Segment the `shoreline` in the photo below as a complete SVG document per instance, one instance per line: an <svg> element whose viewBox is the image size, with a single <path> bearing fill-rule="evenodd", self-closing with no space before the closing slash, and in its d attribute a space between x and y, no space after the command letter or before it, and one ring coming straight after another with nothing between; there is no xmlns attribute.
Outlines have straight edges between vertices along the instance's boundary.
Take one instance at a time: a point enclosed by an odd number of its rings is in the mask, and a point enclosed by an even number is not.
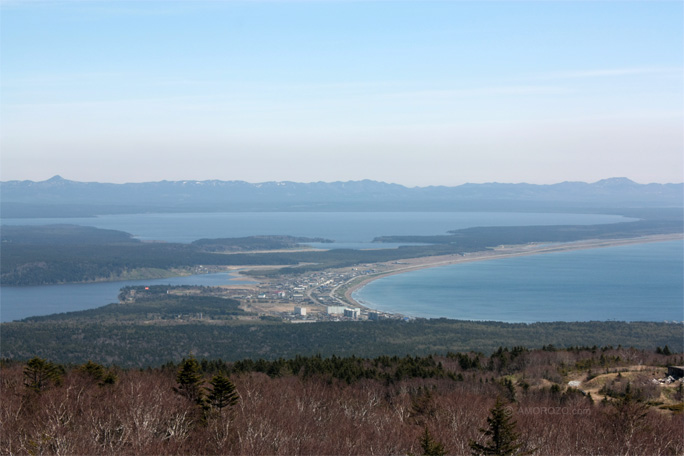
<svg viewBox="0 0 684 456"><path fill-rule="evenodd" d="M459 254L415 258L404 260L400 260L382 264L399 267L368 276L353 284L355 278L349 282L350 286L344 291L344 300L351 305L368 310L375 310L363 304L352 298L354 293L374 281L389 276L426 269L465 263L545 254L549 253L603 248L659 242L675 241L684 239L684 233L670 233L672 234L651 235L634 238L610 239L592 239L561 243L540 243L504 246L499 246L488 250Z"/></svg>

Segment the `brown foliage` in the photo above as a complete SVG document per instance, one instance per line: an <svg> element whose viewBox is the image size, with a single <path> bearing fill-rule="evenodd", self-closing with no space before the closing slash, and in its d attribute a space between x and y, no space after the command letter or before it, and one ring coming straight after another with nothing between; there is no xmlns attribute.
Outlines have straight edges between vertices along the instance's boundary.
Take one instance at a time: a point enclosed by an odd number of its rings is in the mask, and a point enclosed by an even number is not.
<svg viewBox="0 0 684 456"><path fill-rule="evenodd" d="M469 442L483 440L480 432L501 389L497 373L479 369L463 369L445 357L442 361L448 370L463 374L464 380L415 378L394 383L369 378L351 383L323 377L304 378L294 375L271 378L262 372L230 376L241 398L230 413L209 413L172 391L176 384L173 372L155 369L145 371L133 370L118 372L117 383L104 385L74 369L67 371L62 384L37 393L24 387L22 365L4 366L0 371L0 454L345 454L421 454L421 439L427 427L432 438L443 445L448 454L470 454ZM536 448L538 453L546 455L631 454L681 454L684 450L684 415L667 413L639 403L594 403L580 393L561 389L555 392L533 386L526 390L517 385L516 402L509 405L508 413L513 413L524 448ZM543 380L544 370L556 372L558 364L571 365L580 358L570 352L530 352L515 359L519 373L532 385Z"/></svg>

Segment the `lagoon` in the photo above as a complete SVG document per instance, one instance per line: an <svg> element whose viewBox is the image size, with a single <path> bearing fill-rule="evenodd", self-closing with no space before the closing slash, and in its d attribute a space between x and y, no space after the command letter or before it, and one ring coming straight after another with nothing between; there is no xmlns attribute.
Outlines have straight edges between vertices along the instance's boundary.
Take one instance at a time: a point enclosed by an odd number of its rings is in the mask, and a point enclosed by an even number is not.
<svg viewBox="0 0 684 456"><path fill-rule="evenodd" d="M37 316L91 309L113 303L118 301L118 295L121 288L129 286L170 285L176 286L187 285L214 286L254 283L241 278L237 272L225 272L159 279L104 282L81 284L71 284L25 287L0 287L0 322L14 321L32 316Z"/></svg>

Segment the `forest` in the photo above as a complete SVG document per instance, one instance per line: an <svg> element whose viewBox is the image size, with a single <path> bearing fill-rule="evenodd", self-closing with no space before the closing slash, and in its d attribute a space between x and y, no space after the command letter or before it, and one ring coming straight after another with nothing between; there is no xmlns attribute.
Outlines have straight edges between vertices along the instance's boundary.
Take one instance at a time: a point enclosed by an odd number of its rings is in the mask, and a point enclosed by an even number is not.
<svg viewBox="0 0 684 456"><path fill-rule="evenodd" d="M556 455L630 454L675 455L684 453L684 409L682 380L667 379L666 366L683 363L684 359L666 346L648 350L605 347L573 347L562 350L547 345L538 350L499 348L489 356L474 352L449 352L443 355L412 356L344 357L299 356L287 359L226 361L186 356L181 360L146 369L126 369L91 361L65 365L40 357L0 361L0 454L285 454L425 454L523 454Z"/></svg>
<svg viewBox="0 0 684 456"><path fill-rule="evenodd" d="M306 248L302 243L333 243L334 241L323 238L312 238L280 235L282 236L271 235L273 236L253 236L237 238L201 239L192 242L191 244L206 252L215 252L224 253L231 252L254 251L268 250Z"/></svg>
<svg viewBox="0 0 684 456"><path fill-rule="evenodd" d="M127 367L149 367L168 361L178 361L191 352L206 358L229 360L292 358L298 356L359 356L363 357L444 354L450 351L478 351L490 353L500 347L524 346L528 348L540 348L545 345L564 347L580 345L609 345L643 349L667 345L675 352L684 352L681 324L646 322L564 322L521 324L435 319L368 321L319 322L302 324L285 323L271 317L253 317L249 319L232 319L240 312L228 306L211 321L200 320L201 311L207 317L216 303L211 299L179 302L176 298L170 298L168 304L175 306L173 312L166 313L155 304L131 304L131 314L127 315L128 304L114 304L97 309L42 317L33 317L19 322L3 323L0 356L11 359L24 359L36 355L61 363L82 363L88 360ZM202 307L188 307L192 303Z"/></svg>

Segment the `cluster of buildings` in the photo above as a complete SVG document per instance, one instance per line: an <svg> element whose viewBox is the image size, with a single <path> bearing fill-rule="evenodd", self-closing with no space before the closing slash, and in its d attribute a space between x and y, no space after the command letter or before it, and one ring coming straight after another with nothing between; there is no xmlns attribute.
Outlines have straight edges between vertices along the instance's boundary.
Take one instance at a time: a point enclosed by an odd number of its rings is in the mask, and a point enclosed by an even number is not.
<svg viewBox="0 0 684 456"><path fill-rule="evenodd" d="M367 269L349 268L349 272L329 271L317 271L294 277L280 276L275 280L258 285L259 290L257 298L271 301L295 303L302 302L320 306L341 304L339 300L332 296L333 290L360 275L366 275L372 273L373 269Z"/></svg>
<svg viewBox="0 0 684 456"><path fill-rule="evenodd" d="M387 318L395 318L392 316L381 312L368 310L356 307L338 305L336 306L325 306L325 312L317 312L311 317L316 319L311 321L331 320L333 321L352 320L363 320L378 321ZM307 308L303 307L295 306L293 315L295 319L307 317Z"/></svg>
<svg viewBox="0 0 684 456"><path fill-rule="evenodd" d="M347 318L354 319L359 319L361 314L361 310L360 308L341 306L326 306L326 314L330 316L343 316Z"/></svg>
<svg viewBox="0 0 684 456"><path fill-rule="evenodd" d="M281 317L294 321L331 321L354 320L372 320L376 321L390 316L379 312L370 311L351 305L344 297L344 291L349 283L355 278L374 274L378 272L373 266L367 265L363 267L352 267L339 270L331 270L315 271L295 277L281 276L276 280L258 285L258 291L254 297L257 301L279 309L287 307L294 310L277 312Z"/></svg>
<svg viewBox="0 0 684 456"><path fill-rule="evenodd" d="M352 321L367 320L376 321L386 318L399 318L401 317L358 307L344 295L354 279L378 273L377 268L383 269L382 265L367 265L363 267L354 267L314 271L296 276L282 275L270 280L261 282L254 287L243 288L236 286L224 288L217 294L216 289L204 291L200 293L231 298L242 302L246 310L262 315L276 316L294 322L333 321Z"/></svg>

